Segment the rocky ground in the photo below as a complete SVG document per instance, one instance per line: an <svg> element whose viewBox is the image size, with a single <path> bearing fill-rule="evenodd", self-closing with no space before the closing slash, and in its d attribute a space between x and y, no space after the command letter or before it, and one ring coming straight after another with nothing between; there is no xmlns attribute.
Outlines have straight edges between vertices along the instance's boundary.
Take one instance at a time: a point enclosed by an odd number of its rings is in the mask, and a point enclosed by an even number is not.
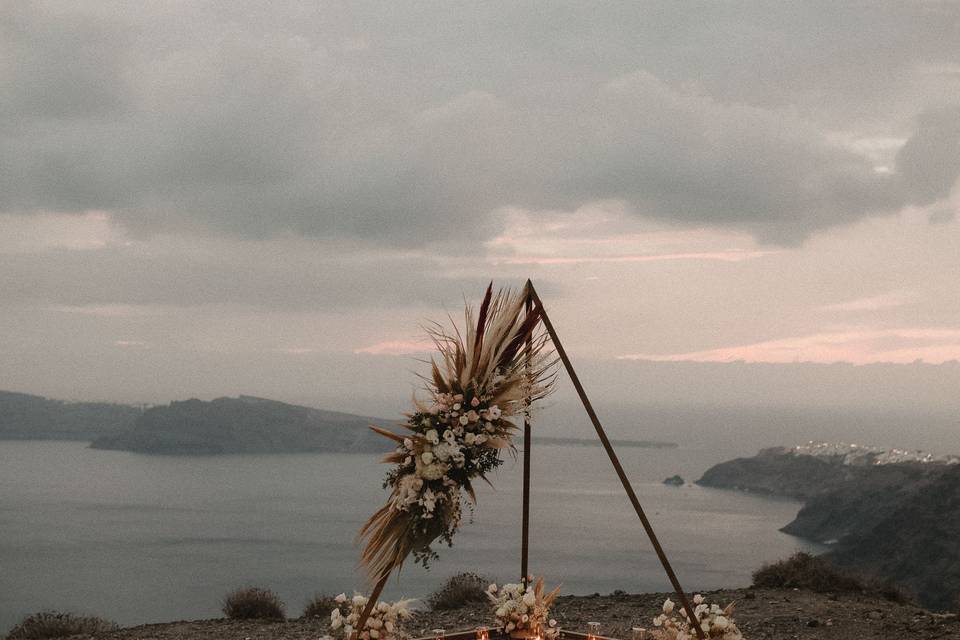
<svg viewBox="0 0 960 640"><path fill-rule="evenodd" d="M737 602L735 616L745 638L782 640L807 639L839 640L886 639L960 639L960 618L955 614L935 614L911 605L899 605L876 597L848 594L818 594L807 591L761 589L741 589L706 593L708 601L724 604ZM280 622L228 621L224 619L147 625L127 628L99 636L104 640L317 640L328 633L326 621L302 619ZM587 621L600 621L603 635L629 639L630 627L637 626L652 627L651 620L668 594L614 594L605 596L561 596L553 608L559 626L572 630L585 630ZM492 626L487 605L479 604L443 612L418 612L407 628L413 636L426 635L434 628L440 627L450 631L472 628L482 624Z"/></svg>

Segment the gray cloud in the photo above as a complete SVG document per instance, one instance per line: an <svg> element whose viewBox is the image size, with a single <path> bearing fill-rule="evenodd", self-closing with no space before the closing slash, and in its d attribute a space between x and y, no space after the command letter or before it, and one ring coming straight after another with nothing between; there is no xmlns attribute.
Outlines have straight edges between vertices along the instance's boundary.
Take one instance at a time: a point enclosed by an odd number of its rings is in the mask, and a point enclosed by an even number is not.
<svg viewBox="0 0 960 640"><path fill-rule="evenodd" d="M443 300L458 307L463 295L479 295L487 283L481 276L451 276L432 259L406 256L347 258L341 255L330 259L301 251L287 244L256 249L248 245L233 248L205 246L200 252L172 251L163 247L111 247L95 251L53 250L40 253L0 254L0 296L7 305L24 304L60 305L73 307L119 305L170 307L232 307L265 311L350 313L362 309L433 307Z"/></svg>
<svg viewBox="0 0 960 640"><path fill-rule="evenodd" d="M901 148L897 156L897 167L914 202L921 204L933 203L948 196L952 187L960 175L960 106L927 111L920 115L917 133Z"/></svg>
<svg viewBox="0 0 960 640"><path fill-rule="evenodd" d="M184 5L178 13L165 4L5 4L0 79L8 89L0 100L0 211L105 209L138 232L185 231L263 238L287 231L303 236L365 239L408 247L440 239L488 237L497 227L489 212L499 207L570 208L597 199L623 199L636 214L684 223L744 228L767 242L795 243L814 231L898 208L913 196L927 202L937 190L916 170L938 124L924 120L901 156L907 191L898 177L875 173L869 161L831 140L831 131L866 122L864 134L883 126L900 133L920 106L903 95L923 97L921 65L960 63L952 33L960 18L948 5L892 3L854 9L827 5L781 10L768 5L703 7L678 3L611 6L602 11L566 4L548 12L532 5L457 7L441 4L327 6L218 2ZM955 171L953 164L941 163L939 173Z"/></svg>

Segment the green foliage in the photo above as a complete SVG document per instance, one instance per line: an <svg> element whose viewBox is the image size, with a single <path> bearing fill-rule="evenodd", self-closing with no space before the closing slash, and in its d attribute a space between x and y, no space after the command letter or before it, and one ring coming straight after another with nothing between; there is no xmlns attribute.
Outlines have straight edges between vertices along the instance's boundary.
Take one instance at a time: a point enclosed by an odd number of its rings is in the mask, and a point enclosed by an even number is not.
<svg viewBox="0 0 960 640"><path fill-rule="evenodd" d="M7 640L38 640L78 635L94 635L111 631L117 629L117 624L101 618L90 616L81 616L69 613L49 611L30 615L23 619L8 632Z"/></svg>
<svg viewBox="0 0 960 640"><path fill-rule="evenodd" d="M269 590L252 587L247 587L233 591L226 596L223 602L222 611L229 619L252 619L285 620L285 607L276 594Z"/></svg>
<svg viewBox="0 0 960 640"><path fill-rule="evenodd" d="M322 594L316 594L306 605L303 612L303 617L311 619L322 619L329 620L331 611L338 606L333 597Z"/></svg>
<svg viewBox="0 0 960 640"><path fill-rule="evenodd" d="M433 610L446 610L459 608L473 602L487 602L486 589L490 581L479 575L474 573L460 573L449 578L440 589L436 591L428 598L428 602Z"/></svg>

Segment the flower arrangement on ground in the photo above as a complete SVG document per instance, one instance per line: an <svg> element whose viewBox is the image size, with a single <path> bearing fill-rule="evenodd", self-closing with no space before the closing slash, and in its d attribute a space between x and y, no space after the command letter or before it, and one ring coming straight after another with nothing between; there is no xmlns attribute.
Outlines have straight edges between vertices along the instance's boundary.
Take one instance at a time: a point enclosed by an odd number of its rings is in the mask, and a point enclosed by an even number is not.
<svg viewBox="0 0 960 640"><path fill-rule="evenodd" d="M526 587L521 584L506 584L499 588L494 583L488 587L487 594L493 604L494 614L498 625L502 626L507 633L514 637L539 637L554 640L559 635L555 620L549 618L549 611L560 590L559 586L549 593L544 595L544 582L542 578L537 578L532 587L528 585L534 581L530 576Z"/></svg>
<svg viewBox="0 0 960 640"><path fill-rule="evenodd" d="M743 636L737 627L732 615L734 604L729 604L725 609L716 604L708 604L702 595L696 594L693 599L694 612L706 637L721 640L742 640ZM653 619L653 624L657 628L654 633L656 638L663 640L695 640L698 636L685 610L675 607L674 603L668 598L663 604L662 613Z"/></svg>
<svg viewBox="0 0 960 640"><path fill-rule="evenodd" d="M381 601L376 604L358 635L359 640L397 640L404 637L402 630L404 621L410 618L411 614L408 608L409 600L401 600L392 603ZM332 610L330 616L330 627L335 633L342 632L344 638L348 639L352 637L362 613L368 602L368 598L358 594L349 599L342 593L335 597L337 607Z"/></svg>
<svg viewBox="0 0 960 640"><path fill-rule="evenodd" d="M546 349L547 337L540 327L541 312L526 305L526 291L515 293L504 289L494 294L490 285L474 322L473 309L468 305L465 312L466 331L433 325L427 329L439 352L439 363L431 358L431 375L423 377L428 395L425 399L414 397L414 408L402 425L409 433L402 435L376 427L370 427L396 443L396 449L383 460L396 466L387 473L384 486L392 491L385 505L368 520L358 536L367 541L361 559L373 579L383 579L410 555L425 566L437 555L430 546L438 538L450 546L461 521L464 495L475 504L474 482L502 464L501 451L516 451L511 438L517 427L511 419L529 414L530 403L545 396L552 389L555 362Z"/></svg>

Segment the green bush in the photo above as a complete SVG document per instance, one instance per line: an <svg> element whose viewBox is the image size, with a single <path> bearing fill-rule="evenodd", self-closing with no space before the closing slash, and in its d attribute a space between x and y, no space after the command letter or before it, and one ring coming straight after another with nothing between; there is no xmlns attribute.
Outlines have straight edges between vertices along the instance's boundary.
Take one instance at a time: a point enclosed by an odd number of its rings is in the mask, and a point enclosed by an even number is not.
<svg viewBox="0 0 960 640"><path fill-rule="evenodd" d="M285 620L285 607L276 594L269 590L252 587L248 587L235 590L227 595L223 602L222 611L229 619L252 619Z"/></svg>
<svg viewBox="0 0 960 640"><path fill-rule="evenodd" d="M474 573L460 573L449 578L440 589L435 592L427 599L428 603L433 610L446 610L459 608L473 602L487 602L486 589L490 582L483 577Z"/></svg>
<svg viewBox="0 0 960 640"><path fill-rule="evenodd" d="M316 618L329 620L331 611L338 606L333 597L321 594L317 594L306 605L303 612L303 617L312 619Z"/></svg>
<svg viewBox="0 0 960 640"><path fill-rule="evenodd" d="M7 640L38 640L77 635L94 635L111 631L117 629L117 624L101 618L90 616L83 616L67 613L49 611L34 614L26 617L9 631L7 636Z"/></svg>

